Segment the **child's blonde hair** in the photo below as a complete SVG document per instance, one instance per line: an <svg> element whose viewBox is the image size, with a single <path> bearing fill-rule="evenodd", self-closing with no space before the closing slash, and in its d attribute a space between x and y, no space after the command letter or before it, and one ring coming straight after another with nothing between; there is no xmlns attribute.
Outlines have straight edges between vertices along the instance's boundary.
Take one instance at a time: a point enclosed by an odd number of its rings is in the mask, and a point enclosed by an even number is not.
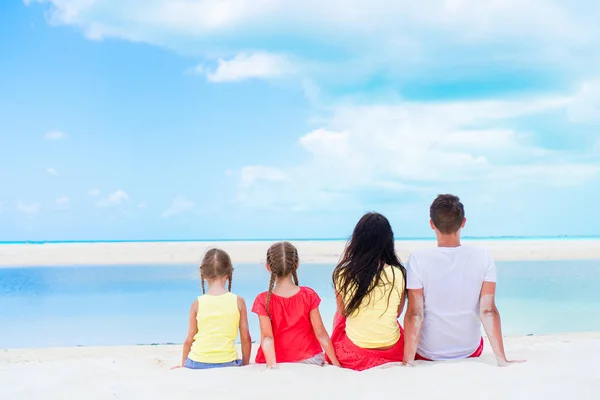
<svg viewBox="0 0 600 400"><path fill-rule="evenodd" d="M214 248L207 251L201 263L200 268L202 287L202 293L205 294L205 287L204 280L211 280L227 276L228 281L228 290L231 291L232 285L232 281L233 267L230 256L223 250Z"/></svg>
<svg viewBox="0 0 600 400"><path fill-rule="evenodd" d="M297 286L298 284L297 270L299 262L298 252L295 246L288 242L279 242L272 245L267 252L267 264L271 270L271 275L267 297L265 307L268 314L269 314L269 304L272 292L277 278L285 277L291 274L294 282Z"/></svg>

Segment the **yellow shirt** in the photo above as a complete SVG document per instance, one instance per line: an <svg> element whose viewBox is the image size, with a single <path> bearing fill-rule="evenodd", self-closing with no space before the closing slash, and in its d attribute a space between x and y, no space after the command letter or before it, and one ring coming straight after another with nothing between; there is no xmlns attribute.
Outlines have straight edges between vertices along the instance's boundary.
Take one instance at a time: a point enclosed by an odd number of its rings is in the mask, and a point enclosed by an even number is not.
<svg viewBox="0 0 600 400"><path fill-rule="evenodd" d="M206 363L227 363L238 359L238 354L234 343L238 333L240 316L238 305L238 299L236 295L229 292L225 294L216 296L206 294L202 296L198 297L198 310L196 318L197 322L198 330L196 334L188 357L193 361Z"/></svg>
<svg viewBox="0 0 600 400"><path fill-rule="evenodd" d="M385 266L380 284L364 299L358 309L351 315L347 317L346 326L346 333L349 339L357 346L363 348L379 348L393 346L400 339L400 332L397 320L399 307L404 286L404 281L402 273L399 269L391 266ZM346 304L351 296L347 296L343 299Z"/></svg>

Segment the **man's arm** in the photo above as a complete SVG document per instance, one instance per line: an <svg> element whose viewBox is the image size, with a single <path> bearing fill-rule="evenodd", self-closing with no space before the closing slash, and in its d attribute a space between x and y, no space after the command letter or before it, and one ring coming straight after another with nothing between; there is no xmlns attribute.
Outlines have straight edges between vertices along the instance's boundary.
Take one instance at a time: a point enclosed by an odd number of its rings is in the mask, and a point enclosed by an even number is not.
<svg viewBox="0 0 600 400"><path fill-rule="evenodd" d="M413 365L419 341L422 324L424 316L424 301L423 288L419 289L408 289L408 305L404 320L405 334L404 357L402 362Z"/></svg>
<svg viewBox="0 0 600 400"><path fill-rule="evenodd" d="M500 315L495 303L496 282L483 282L480 298L480 317L489 341L499 366L506 366L513 363L525 362L527 360L514 360L510 361L506 358L501 327L501 320Z"/></svg>

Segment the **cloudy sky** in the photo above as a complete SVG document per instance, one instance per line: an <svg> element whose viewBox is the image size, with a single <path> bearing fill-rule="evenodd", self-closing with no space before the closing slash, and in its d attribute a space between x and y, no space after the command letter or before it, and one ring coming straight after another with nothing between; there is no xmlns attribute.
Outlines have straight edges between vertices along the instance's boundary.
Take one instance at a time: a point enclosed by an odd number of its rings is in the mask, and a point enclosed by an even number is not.
<svg viewBox="0 0 600 400"><path fill-rule="evenodd" d="M397 237L428 237L428 207L435 194L448 191L459 195L467 207L467 236L600 234L600 24L600 3L592 1L510 0L325 0L144 0L64 0L2 1L0 14L0 240L189 239L242 238L346 238L363 211L378 210L390 218Z"/></svg>

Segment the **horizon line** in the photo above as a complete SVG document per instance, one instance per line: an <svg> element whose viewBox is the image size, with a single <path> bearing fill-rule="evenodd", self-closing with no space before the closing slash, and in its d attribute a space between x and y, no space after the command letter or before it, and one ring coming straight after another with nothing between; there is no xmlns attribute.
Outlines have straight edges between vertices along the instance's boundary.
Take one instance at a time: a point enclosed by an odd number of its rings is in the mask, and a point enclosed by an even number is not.
<svg viewBox="0 0 600 400"><path fill-rule="evenodd" d="M216 239L117 239L81 240L18 240L0 241L0 245L13 244L53 244L76 243L143 243L176 242L256 242L279 241L346 241L350 238L252 238L248 239L240 238L228 239L218 238ZM513 239L522 240L541 239L545 240L560 239L600 239L600 235L542 235L538 236L528 235L523 236L519 235L500 235L498 236L465 236L461 239L468 240L505 240ZM432 237L395 237L394 241L436 241L435 235Z"/></svg>

